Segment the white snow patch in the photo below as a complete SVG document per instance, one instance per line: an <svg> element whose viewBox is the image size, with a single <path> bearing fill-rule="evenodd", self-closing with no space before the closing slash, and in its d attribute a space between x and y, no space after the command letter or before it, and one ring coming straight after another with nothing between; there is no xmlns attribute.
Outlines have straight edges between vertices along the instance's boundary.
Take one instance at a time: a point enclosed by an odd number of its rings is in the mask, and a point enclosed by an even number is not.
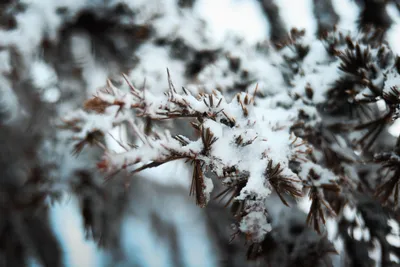
<svg viewBox="0 0 400 267"><path fill-rule="evenodd" d="M50 214L50 219L52 227L61 244L62 251L64 252L64 262L65 266L73 266L80 267L95 266L102 267L102 254L93 241L86 240L83 227L82 215L78 211L78 205L76 199L72 198L66 203L57 203L52 206Z"/></svg>

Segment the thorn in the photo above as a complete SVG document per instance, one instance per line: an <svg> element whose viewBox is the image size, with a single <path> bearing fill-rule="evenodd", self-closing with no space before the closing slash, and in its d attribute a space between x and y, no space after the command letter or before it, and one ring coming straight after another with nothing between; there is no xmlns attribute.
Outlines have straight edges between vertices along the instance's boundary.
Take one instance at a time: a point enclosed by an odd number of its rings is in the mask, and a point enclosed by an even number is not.
<svg viewBox="0 0 400 267"><path fill-rule="evenodd" d="M254 103L255 101L256 94L258 90L258 82L256 85L255 91L254 89L252 100L251 98L251 103Z"/></svg>
<svg viewBox="0 0 400 267"><path fill-rule="evenodd" d="M167 72L169 87L169 89L175 93L177 93L177 92L172 82L169 70L167 67Z"/></svg>
<svg viewBox="0 0 400 267"><path fill-rule="evenodd" d="M221 97L216 107L218 108L220 105L222 101L222 99Z"/></svg>

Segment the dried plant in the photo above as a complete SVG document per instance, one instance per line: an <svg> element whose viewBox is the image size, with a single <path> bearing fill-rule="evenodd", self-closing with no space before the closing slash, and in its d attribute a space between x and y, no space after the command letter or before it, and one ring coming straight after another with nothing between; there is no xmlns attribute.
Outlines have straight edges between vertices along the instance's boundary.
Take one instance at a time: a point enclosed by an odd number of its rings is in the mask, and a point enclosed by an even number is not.
<svg viewBox="0 0 400 267"><path fill-rule="evenodd" d="M161 9L151 1L108 1L94 5L88 0L79 4L69 1L7 1L0 4L0 75L0 135L2 140L0 166L6 178L0 184L0 209L4 215L0 220L0 266L26 266L32 257L46 266L62 266L61 248L48 220L51 201L58 200L65 191L78 201L86 238L95 240L102 249L111 253L110 267L123 262L129 253L124 252L121 230L130 213L148 212L152 233L172 247L173 266L186 266L178 235L186 232L180 225L154 206L182 193L178 188L165 193L173 183L165 178L165 188L150 191L149 170L182 164L191 172L175 174L187 178L187 192L208 216L194 219L207 222L208 239L215 241L222 266L332 266L336 251L344 261L340 263L345 266L372 266L374 259L369 250L380 248L380 266L393 266L392 254L400 258L400 251L386 239L393 232L387 223L400 222L399 201L399 143L393 135L393 123L399 119L400 89L400 60L388 43L389 28L394 22L389 13L400 6L398 1L357 0L353 3L359 6L358 32L347 32L337 26L341 14L331 0L313 1L312 11L317 25L316 33L308 34L302 29L287 29L277 1L261 1L260 5L271 27L270 41L250 45L234 35L219 44L208 30L207 23L194 12L196 1L160 1ZM306 213L298 210L298 201L308 201L310 206ZM338 226L337 236L331 237L328 221ZM343 241L343 248L338 249L331 242ZM357 238L357 230L370 233ZM347 218L349 208L355 218ZM169 199L159 199L159 192ZM247 253L243 252L243 244L247 245ZM31 25L38 25L34 32Z"/></svg>

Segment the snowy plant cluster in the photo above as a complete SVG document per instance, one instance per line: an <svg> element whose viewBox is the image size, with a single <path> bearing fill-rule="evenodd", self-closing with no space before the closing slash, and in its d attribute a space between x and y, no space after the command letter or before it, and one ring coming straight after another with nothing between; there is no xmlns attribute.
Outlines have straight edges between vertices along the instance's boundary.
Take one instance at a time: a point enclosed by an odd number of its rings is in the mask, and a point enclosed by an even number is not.
<svg viewBox="0 0 400 267"><path fill-rule="evenodd" d="M289 162L307 162L305 169L311 170L314 164L305 158L311 151L302 139L290 134L289 128L295 120L296 114L292 111L287 111L281 108L265 109L255 105L256 87L253 93L239 93L229 102L218 90L210 94L199 94L196 98L185 87L178 91L170 81L170 90L162 96L153 95L150 90L139 90L130 83L130 92L117 89L110 81L107 88L99 90L96 96L85 103L85 111L79 110L64 118L65 122L77 131L75 137L80 139L77 150L85 143L97 142L97 136L107 134L114 127L123 122L128 122L129 130L139 139L135 144L121 143L126 152L116 153L106 147L103 160L97 164L100 168L110 173L124 169L132 175L144 169L158 166L164 163L176 160L185 160L193 164L193 171L191 192L195 195L197 204L204 206L209 200L213 187L212 174L231 190L241 191L234 201L243 201L241 228L253 241L260 242L270 229L268 225L268 213L264 204L273 189L284 199L285 194L296 197L301 196L302 180L307 181L307 170L300 179L289 167ZM187 118L198 135L198 139L192 140L182 135L173 136L167 131L153 130L146 134L146 125L136 118L142 117L152 120ZM336 178L331 174L326 176L316 184L328 184ZM312 179L304 184L314 185Z"/></svg>
<svg viewBox="0 0 400 267"><path fill-rule="evenodd" d="M109 80L106 86L98 89L94 96L86 101L82 110L75 111L63 117L64 123L75 130L74 136L79 142L75 147L78 152L86 144L98 144L105 152L97 166L111 177L122 170L132 176L138 172L177 160L184 161L192 168L190 193L195 196L197 204L203 207L209 202L216 182L225 188L216 197L224 200L230 205L237 220L237 227L250 242L261 243L272 229L267 205L271 195L277 195L284 204L289 206L308 194L311 201L307 221L320 233L328 215L339 217L345 204L355 207L359 204L357 191L363 182L359 174L361 165L374 160L373 145L384 132L386 125L396 119L399 100L399 60L383 40L384 33L371 28L356 34L333 29L318 39L305 36L305 31L294 29L276 46L264 42L250 47L240 39L230 38L220 47L201 39L202 47L194 47L191 35L182 35L173 43L165 37L154 37L153 43L162 42L165 47L155 48L153 44L144 44L140 49L139 66L118 81L118 87ZM127 125L128 139L116 141L125 152L117 152L100 141L121 123ZM193 128L192 135L187 137L187 127L177 134L170 134L171 125L159 123L166 121L180 121L184 119ZM387 183L381 182L377 196L384 194L383 204L390 200L391 189L384 189ZM150 64L153 50L166 61L164 66ZM172 81L175 76L181 89L177 89ZM388 157L375 155L376 162ZM193 59L199 65L194 69L190 63ZM379 186L379 182L372 178L374 186ZM370 176L378 167L368 170ZM397 200L397 188L393 196ZM171 50L166 54L165 46Z"/></svg>
<svg viewBox="0 0 400 267"><path fill-rule="evenodd" d="M15 248L23 247L22 257L34 257L50 266L61 266L61 252L47 220L49 201L58 200L65 191L77 200L87 238L95 240L112 255L111 266L124 261L119 255L131 256L127 246L150 247L162 240L169 244L163 257L177 266L185 266L184 261L196 265L195 252L201 251L205 262L213 262L220 256L206 257L215 246L209 244L217 239L221 255L228 259L225 266L243 266L230 251L244 240L248 246L247 259L264 259L272 266L318 266L337 251L357 267L357 259L373 259L368 254L372 247L381 253L379 261L385 266L400 252L386 238L394 235L389 222L400 221L398 205L400 143L397 128L400 99L400 58L393 52L399 49L387 43L391 19L387 11L397 12L398 1L359 0L359 19L353 14L358 27L351 32L335 26L345 16L336 9L343 0L310 1L309 14L314 13L317 36L300 28L285 28L283 1L258 1L257 6L268 20L272 39L252 44L234 33L216 36L198 7L200 0L168 0L58 1L20 0L0 5L0 138L11 142L1 143L1 165L7 175L0 187L8 197L0 205L5 224L0 220L0 247L5 237L16 241L7 245L10 252L4 258L13 260ZM24 243L39 244L35 231L45 238L51 256ZM202 209L190 212L191 206L180 189L167 191L176 186L185 188ZM142 245L134 238L136 229L129 224L138 225L150 233ZM203 233L195 248L188 247L184 234ZM151 265L151 252L145 252L142 260ZM181 254L185 246L185 256L168 254L169 249ZM179 206L186 214L168 212ZM5 261L13 266L25 266L22 262ZM14 231L3 231L2 225L11 225ZM231 221L225 212L228 206L233 217ZM32 210L41 210L31 220ZM19 237L28 233L27 242ZM129 230L132 236L121 239ZM360 230L363 234L361 239L355 237ZM234 241L226 237L233 233ZM356 216L348 216L348 209Z"/></svg>
<svg viewBox="0 0 400 267"><path fill-rule="evenodd" d="M99 144L104 150L104 156L97 166L111 175L123 170L132 175L143 170L176 160L185 160L193 166L191 193L196 196L196 203L203 207L208 203L213 187L213 179L221 182L227 188L218 197L227 197L229 202L241 203L235 215L239 218L239 229L253 242L260 243L271 229L266 203L271 193L277 194L285 204L290 205L284 198L298 199L308 189L312 203L308 220L319 231L326 212L331 215L336 214L323 196L325 191L340 193L338 178L342 173L331 170L321 155L321 147L311 145L313 140L307 140L310 128L333 127L320 118L329 117L335 127L345 127L335 124L333 113L347 103L360 102L369 96L372 102L389 98L386 87L394 82L393 77L398 74L396 67L397 61L385 44L374 47L369 38L378 38L368 33L356 42L350 36L334 31L328 34L323 41L311 40L310 46L302 38L305 33L294 29L283 48L277 50L268 46L268 54L251 61L247 55L224 52L215 62L198 73L198 90L209 89L211 85L218 89L209 93L201 92L196 95L184 87L176 89L168 73L169 90L163 94L153 93L152 88L137 89L131 82L128 76L124 75L125 83L129 85L129 90L118 89L109 80L106 87L99 89L94 97L85 102L84 109L73 112L64 118L64 122L76 131L74 137L79 140L75 150L79 150L86 144ZM126 152L118 153L100 143L101 137L110 133L113 128L125 122L128 126L128 131L137 139L133 144L119 140L119 144ZM159 126L152 128L150 121L176 120L181 118L186 119L194 129L198 139L191 139L181 134L173 135L167 130ZM246 92L231 93L237 85L235 72L244 73L253 78L247 80ZM354 84L343 93L330 87L345 80ZM346 125L353 130L362 129L363 125L356 121ZM347 148L339 145L329 148L338 153ZM281 64L274 64L267 60L267 55ZM262 90L258 91L258 78L262 81ZM253 49L246 48L254 53L264 53ZM345 99L334 94L347 94ZM346 156L351 157L356 152L350 151ZM391 90L396 90L396 85L392 85ZM358 66L356 60L365 65Z"/></svg>

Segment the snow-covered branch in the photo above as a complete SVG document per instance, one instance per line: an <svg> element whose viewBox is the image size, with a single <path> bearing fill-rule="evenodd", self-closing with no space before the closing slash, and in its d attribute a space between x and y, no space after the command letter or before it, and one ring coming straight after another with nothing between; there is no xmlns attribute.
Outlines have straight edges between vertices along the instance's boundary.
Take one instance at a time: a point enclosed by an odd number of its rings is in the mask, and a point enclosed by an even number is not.
<svg viewBox="0 0 400 267"><path fill-rule="evenodd" d="M257 87L251 92L237 93L231 100L227 100L220 92L215 90L211 93L201 93L194 97L188 89L177 90L169 77L169 90L162 96L155 95L149 90L140 90L134 87L125 76L130 88L128 92L118 89L109 81L107 87L99 90L96 95L85 103L85 110L81 110L65 117L66 125L77 132L73 136L79 140L78 147L84 142L93 143L94 133L108 134L116 125L125 122L130 126L130 132L139 140L134 146L127 143L121 144L127 152L117 153L103 145L105 152L102 160L97 166L111 174L123 169L133 174L145 169L158 166L167 162L177 160L186 160L193 165L192 187L191 191L196 197L197 204L204 207L210 199L211 192L214 187L211 177L215 177L227 187L226 195L240 187L233 200L243 202L243 209L240 213L240 228L253 242L261 242L266 233L272 229L268 226L268 213L265 204L272 192L278 194L283 202L288 205L286 198L296 199L302 195L303 187L319 188L324 186L334 188L336 177L327 170L311 161L312 147L300 137L294 135L290 128L297 122L296 109L272 108L265 108L258 104L256 99ZM141 118L153 120L172 120L185 117L197 133L198 139L192 140L182 135L173 136L167 131L153 131L147 135ZM290 164L297 164L301 171L296 173L291 169ZM322 190L318 197L323 198Z"/></svg>

